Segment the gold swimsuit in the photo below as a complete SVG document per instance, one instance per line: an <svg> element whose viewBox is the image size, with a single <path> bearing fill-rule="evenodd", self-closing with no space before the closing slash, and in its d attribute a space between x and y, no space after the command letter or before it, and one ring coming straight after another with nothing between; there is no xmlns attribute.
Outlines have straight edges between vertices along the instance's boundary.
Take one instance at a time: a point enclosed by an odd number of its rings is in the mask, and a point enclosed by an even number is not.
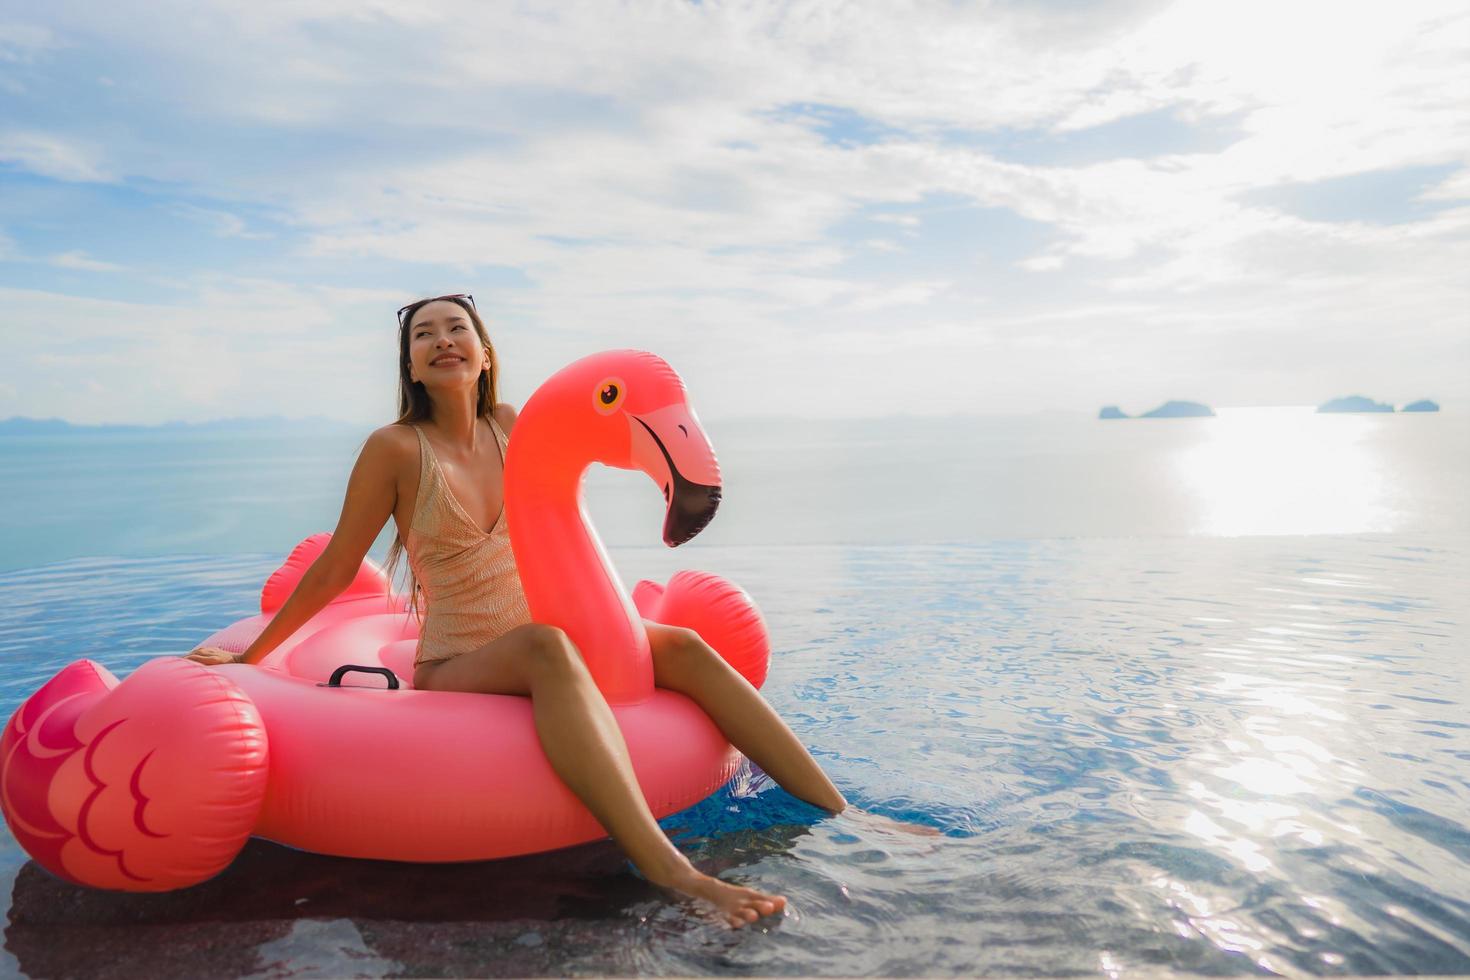
<svg viewBox="0 0 1470 980"><path fill-rule="evenodd" d="M415 506L405 547L411 568L424 593L423 622L414 665L447 660L485 645L516 627L532 621L512 552L504 508L488 534L480 528L456 500L445 479L425 434L415 425L421 449L421 468ZM502 459L502 470L508 439L494 419L489 419Z"/></svg>

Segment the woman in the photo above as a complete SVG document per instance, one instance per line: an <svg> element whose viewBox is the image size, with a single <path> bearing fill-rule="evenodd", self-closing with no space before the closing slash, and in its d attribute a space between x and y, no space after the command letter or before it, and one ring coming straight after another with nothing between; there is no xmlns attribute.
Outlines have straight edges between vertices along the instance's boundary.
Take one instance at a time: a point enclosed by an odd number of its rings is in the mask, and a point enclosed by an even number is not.
<svg viewBox="0 0 1470 980"><path fill-rule="evenodd" d="M400 419L370 435L352 472L339 522L329 544L267 627L242 655L205 647L187 655L199 664L257 663L345 589L389 517L398 531L388 558L390 570L406 550L415 598L422 592L424 616L413 680L416 689L530 696L538 735L551 765L650 881L712 904L733 927L782 910L786 898L736 886L698 872L660 830L638 786L621 732L571 640L556 627L532 622L514 565L503 509L503 455L517 412L497 401L498 363L471 296L455 295L417 301L399 312ZM699 704L733 744L795 796L837 814L847 802L784 723L751 685L692 631L649 622L647 626L656 685L683 693Z"/></svg>

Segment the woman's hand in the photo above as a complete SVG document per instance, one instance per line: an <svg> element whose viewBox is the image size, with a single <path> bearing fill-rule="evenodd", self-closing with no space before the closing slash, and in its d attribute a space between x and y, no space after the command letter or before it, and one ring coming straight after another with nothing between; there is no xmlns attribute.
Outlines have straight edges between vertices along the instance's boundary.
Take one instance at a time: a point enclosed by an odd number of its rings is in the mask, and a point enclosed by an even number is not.
<svg viewBox="0 0 1470 980"><path fill-rule="evenodd" d="M199 647L186 656L186 659L208 666L237 663L243 663L243 654L237 654L215 647Z"/></svg>

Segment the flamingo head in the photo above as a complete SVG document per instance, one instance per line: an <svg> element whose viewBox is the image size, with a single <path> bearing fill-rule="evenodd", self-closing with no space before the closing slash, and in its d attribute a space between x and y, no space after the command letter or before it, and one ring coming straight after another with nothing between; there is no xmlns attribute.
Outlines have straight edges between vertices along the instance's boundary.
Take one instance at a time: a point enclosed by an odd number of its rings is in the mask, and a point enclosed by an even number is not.
<svg viewBox="0 0 1470 980"><path fill-rule="evenodd" d="M532 396L521 413L518 429L535 413L554 417L555 443L584 459L623 469L642 470L661 489L667 505L662 538L671 548L690 540L712 520L721 498L721 475L713 449L690 403L681 377L661 358L645 351L625 350L600 353L578 360L553 376Z"/></svg>

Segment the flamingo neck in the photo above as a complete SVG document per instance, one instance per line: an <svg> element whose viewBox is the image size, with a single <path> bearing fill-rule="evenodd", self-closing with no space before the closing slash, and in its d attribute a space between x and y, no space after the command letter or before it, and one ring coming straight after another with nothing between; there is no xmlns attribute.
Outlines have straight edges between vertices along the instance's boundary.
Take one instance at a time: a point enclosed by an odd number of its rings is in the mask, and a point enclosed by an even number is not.
<svg viewBox="0 0 1470 980"><path fill-rule="evenodd" d="M584 511L581 488L588 461L549 451L565 446L554 439L539 438L518 424L506 463L505 507L513 551L533 621L562 628L575 645L608 703L625 704L646 700L653 692L653 674L646 629Z"/></svg>

